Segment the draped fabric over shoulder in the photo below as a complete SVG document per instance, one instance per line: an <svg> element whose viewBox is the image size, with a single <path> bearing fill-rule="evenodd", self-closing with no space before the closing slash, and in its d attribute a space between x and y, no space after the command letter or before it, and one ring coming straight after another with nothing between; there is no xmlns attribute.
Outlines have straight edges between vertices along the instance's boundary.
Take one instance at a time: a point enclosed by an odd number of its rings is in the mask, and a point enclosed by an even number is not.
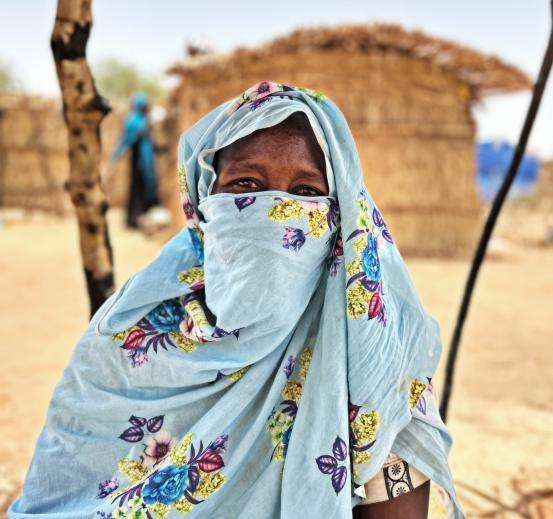
<svg viewBox="0 0 553 519"><path fill-rule="evenodd" d="M178 174L187 227L172 239L153 263L127 281L94 316L56 388L20 499L10 507L11 518L177 518L182 516L229 519L350 518L353 506L361 502L363 485L379 471L391 451L446 490L453 504L452 517L461 518L447 460L450 438L438 414L431 381L441 354L438 324L424 311L385 220L364 185L359 158L347 123L338 108L320 93L265 81L212 111L180 138ZM241 195L211 192L216 174L212 164L215 151L259 129L275 126L297 111L305 113L325 156L330 195L306 198L274 190Z"/></svg>

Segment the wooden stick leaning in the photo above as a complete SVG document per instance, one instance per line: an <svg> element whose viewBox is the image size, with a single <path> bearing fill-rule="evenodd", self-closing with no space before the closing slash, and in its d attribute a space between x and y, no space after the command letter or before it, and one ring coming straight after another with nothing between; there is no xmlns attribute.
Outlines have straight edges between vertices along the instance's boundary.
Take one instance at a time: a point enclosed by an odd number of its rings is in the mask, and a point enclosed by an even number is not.
<svg viewBox="0 0 553 519"><path fill-rule="evenodd" d="M98 94L91 72L86 60L86 48L92 25L91 0L58 0L55 23L51 37L51 45L63 101L63 113L68 132L70 170L66 188L74 205L78 222L81 254L90 303L91 317L105 300L114 292L113 258L106 218L108 203L100 181L100 168L101 148L100 123L111 110L106 100Z"/></svg>
<svg viewBox="0 0 553 519"><path fill-rule="evenodd" d="M550 4L552 25L548 43L537 80L534 86L532 98L509 169L495 198L486 221L471 265L457 319L448 354L445 375L444 387L440 409L441 418L446 421L452 391L455 366L464 324L468 311L479 271L485 257L488 244L498 217L517 172L526 149L527 143L538 111L553 62L553 0Z"/></svg>

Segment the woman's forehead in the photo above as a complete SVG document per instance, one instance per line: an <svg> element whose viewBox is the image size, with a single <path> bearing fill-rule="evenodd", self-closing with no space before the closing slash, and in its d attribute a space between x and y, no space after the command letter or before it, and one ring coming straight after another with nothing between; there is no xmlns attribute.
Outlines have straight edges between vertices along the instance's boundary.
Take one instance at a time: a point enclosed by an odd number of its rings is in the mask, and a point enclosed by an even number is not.
<svg viewBox="0 0 553 519"><path fill-rule="evenodd" d="M245 136L218 150L217 155L226 159L237 159L245 155L262 155L275 146L280 146L279 151L284 154L294 152L301 148L308 149L317 161L321 161L324 170L324 154L318 143L313 130L306 115L301 112L296 112L283 121L273 126L257 130L249 135Z"/></svg>

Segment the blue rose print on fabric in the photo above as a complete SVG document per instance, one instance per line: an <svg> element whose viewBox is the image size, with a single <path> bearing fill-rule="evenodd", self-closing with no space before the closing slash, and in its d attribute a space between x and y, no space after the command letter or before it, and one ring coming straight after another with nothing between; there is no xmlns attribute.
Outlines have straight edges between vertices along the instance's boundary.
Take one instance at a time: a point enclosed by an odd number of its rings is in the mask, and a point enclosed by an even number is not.
<svg viewBox="0 0 553 519"><path fill-rule="evenodd" d="M376 241L372 234L368 234L367 245L361 256L363 269L367 277L370 281L376 282L380 281L381 275L381 271L379 257L378 257Z"/></svg>
<svg viewBox="0 0 553 519"><path fill-rule="evenodd" d="M173 300L168 300L159 305L149 313L147 314L146 318L154 328L155 328L160 332L167 333L178 330L180 322L183 320L184 314L183 306L176 300L172 299Z"/></svg>
<svg viewBox="0 0 553 519"><path fill-rule="evenodd" d="M167 505L176 501L182 497L189 483L189 476L188 478L189 467L186 465L180 467L170 466L152 475L142 490L142 496L144 503L149 504L160 502Z"/></svg>

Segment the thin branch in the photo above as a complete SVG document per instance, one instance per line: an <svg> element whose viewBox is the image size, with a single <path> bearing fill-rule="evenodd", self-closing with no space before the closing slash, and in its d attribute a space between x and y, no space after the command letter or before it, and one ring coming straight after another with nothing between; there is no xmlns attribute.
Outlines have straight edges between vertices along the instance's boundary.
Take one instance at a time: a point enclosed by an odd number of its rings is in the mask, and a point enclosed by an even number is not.
<svg viewBox="0 0 553 519"><path fill-rule="evenodd" d="M553 62L553 27L552 25L548 43L537 80L534 86L532 98L508 172L494 200L475 253L465 288L447 358L444 387L440 411L442 418L446 421L452 389L456 361L458 354L463 328L480 268L484 260L488 244L498 217L517 172L526 149L527 143L538 111ZM553 22L553 0L551 0L551 16Z"/></svg>

